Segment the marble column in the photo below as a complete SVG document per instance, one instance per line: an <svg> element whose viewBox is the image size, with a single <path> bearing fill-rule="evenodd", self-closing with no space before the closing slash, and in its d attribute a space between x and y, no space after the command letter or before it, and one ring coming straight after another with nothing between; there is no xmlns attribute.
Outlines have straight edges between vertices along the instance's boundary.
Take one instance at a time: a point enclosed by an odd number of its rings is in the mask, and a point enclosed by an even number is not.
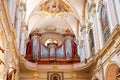
<svg viewBox="0 0 120 80"><path fill-rule="evenodd" d="M85 31L84 36L84 41L85 53L85 57L88 58L91 56L90 50L89 39L88 35Z"/></svg>
<svg viewBox="0 0 120 80"><path fill-rule="evenodd" d="M9 0L8 6L11 19L11 21L14 27L15 18L16 8L16 0Z"/></svg>
<svg viewBox="0 0 120 80"><path fill-rule="evenodd" d="M20 48L20 54L23 55L24 55L25 45L24 46L25 42L25 35L23 30L21 34L21 35Z"/></svg>
<svg viewBox="0 0 120 80"><path fill-rule="evenodd" d="M21 26L22 16L21 10L18 8L17 9L17 13L16 17L17 15L16 28L17 37L16 41L18 49L19 49L20 37Z"/></svg>
<svg viewBox="0 0 120 80"><path fill-rule="evenodd" d="M100 48L99 37L100 39L98 31L98 27L97 23L98 23L96 14L95 14L93 22L93 32L94 38L95 50L95 55Z"/></svg>
<svg viewBox="0 0 120 80"><path fill-rule="evenodd" d="M100 49L102 49L104 43L103 38L103 34L101 22L100 11L96 14L97 20L97 25L98 29L99 41Z"/></svg>
<svg viewBox="0 0 120 80"><path fill-rule="evenodd" d="M108 20L109 20L108 24L109 23L110 32L112 32L117 22L117 17L115 15L116 11L115 13L114 5L112 0L108 0L107 5L108 5L107 8Z"/></svg>

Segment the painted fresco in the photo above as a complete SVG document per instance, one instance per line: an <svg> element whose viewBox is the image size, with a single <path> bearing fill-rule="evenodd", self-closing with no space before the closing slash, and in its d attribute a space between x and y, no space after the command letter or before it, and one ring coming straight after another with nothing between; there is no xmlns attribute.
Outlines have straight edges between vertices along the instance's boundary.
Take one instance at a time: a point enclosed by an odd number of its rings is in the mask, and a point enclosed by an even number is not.
<svg viewBox="0 0 120 80"><path fill-rule="evenodd" d="M61 0L48 0L46 1L42 4L39 6L38 10L41 11L45 11L51 13L55 13L66 12L70 12L71 10L72 9L68 6L70 5L68 5L64 2Z"/></svg>
<svg viewBox="0 0 120 80"><path fill-rule="evenodd" d="M108 25L108 21L107 10L106 6L104 5L101 10L101 22L103 31L105 31L107 29Z"/></svg>

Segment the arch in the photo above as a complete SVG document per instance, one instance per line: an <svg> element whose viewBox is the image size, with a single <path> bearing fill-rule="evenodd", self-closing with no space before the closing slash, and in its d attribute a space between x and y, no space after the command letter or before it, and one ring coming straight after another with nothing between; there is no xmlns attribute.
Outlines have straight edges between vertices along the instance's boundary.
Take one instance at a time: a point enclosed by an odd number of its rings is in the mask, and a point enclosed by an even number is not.
<svg viewBox="0 0 120 80"><path fill-rule="evenodd" d="M120 70L119 66L115 63L110 63L112 64L109 64L106 70L105 79L108 80L117 80L117 75L120 74Z"/></svg>

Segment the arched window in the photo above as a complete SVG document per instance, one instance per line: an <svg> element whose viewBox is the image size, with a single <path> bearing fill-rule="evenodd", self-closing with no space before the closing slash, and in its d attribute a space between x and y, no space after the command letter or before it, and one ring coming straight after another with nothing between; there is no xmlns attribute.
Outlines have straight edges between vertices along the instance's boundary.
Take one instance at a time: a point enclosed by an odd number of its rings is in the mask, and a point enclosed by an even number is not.
<svg viewBox="0 0 120 80"><path fill-rule="evenodd" d="M108 18L107 9L105 5L103 5L101 9L101 22L103 34L104 40L105 43L108 39L110 34L110 30L108 22Z"/></svg>
<svg viewBox="0 0 120 80"><path fill-rule="evenodd" d="M91 54L93 57L95 49L94 46L94 41L93 30L91 29L90 28L89 37L90 49Z"/></svg>

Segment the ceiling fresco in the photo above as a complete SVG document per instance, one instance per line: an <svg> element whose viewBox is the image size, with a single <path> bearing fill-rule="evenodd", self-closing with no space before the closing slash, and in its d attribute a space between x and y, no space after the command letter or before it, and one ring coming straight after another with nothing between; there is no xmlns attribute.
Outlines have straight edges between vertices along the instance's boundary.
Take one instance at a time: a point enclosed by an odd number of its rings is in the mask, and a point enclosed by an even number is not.
<svg viewBox="0 0 120 80"><path fill-rule="evenodd" d="M40 11L45 11L50 13L55 14L62 12L71 12L72 11L69 5L64 2L61 0L48 0L46 1L39 6L38 9Z"/></svg>

